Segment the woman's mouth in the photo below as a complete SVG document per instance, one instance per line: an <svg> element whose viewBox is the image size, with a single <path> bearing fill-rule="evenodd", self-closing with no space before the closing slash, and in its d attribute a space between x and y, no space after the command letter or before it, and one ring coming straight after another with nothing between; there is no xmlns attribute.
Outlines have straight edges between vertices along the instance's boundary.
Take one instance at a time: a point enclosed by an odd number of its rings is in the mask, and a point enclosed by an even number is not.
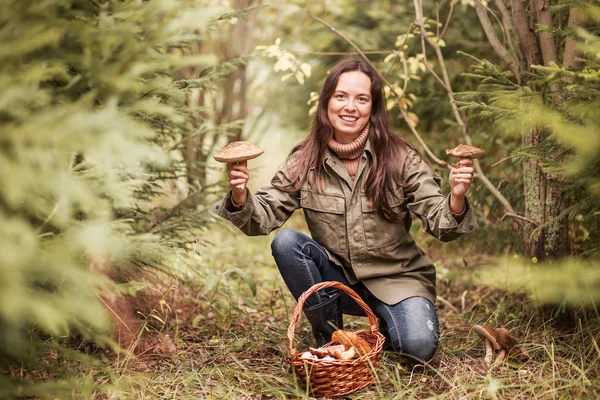
<svg viewBox="0 0 600 400"><path fill-rule="evenodd" d="M354 122L358 120L358 117L346 116L340 116L341 119L347 122Z"/></svg>

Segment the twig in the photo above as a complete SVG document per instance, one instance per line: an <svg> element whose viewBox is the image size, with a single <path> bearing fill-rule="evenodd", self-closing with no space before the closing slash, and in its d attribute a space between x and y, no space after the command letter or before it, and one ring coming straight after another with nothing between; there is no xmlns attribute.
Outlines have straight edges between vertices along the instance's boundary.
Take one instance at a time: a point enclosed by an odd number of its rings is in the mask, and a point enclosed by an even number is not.
<svg viewBox="0 0 600 400"><path fill-rule="evenodd" d="M338 55L342 56L347 55L355 55L359 52L346 52L340 51L322 52L318 51L300 50L293 50L294 53L302 54L321 55ZM372 50L370 51L363 51L364 54L379 55L386 55L392 52L394 50ZM287 50L290 51L292 50Z"/></svg>
<svg viewBox="0 0 600 400"><path fill-rule="evenodd" d="M513 42L513 38L516 38L515 30L511 15L506 6L504 2L506 0L494 0L496 5L502 16L502 25L505 28L507 36L507 42L510 49L512 55L514 59L518 61L518 68L520 72L521 66L523 63L523 58L521 52L516 52Z"/></svg>
<svg viewBox="0 0 600 400"><path fill-rule="evenodd" d="M449 25L451 18L454 9L455 3L454 1L451 1L450 7L451 7L446 20L445 25L441 33L438 37L438 39L441 39L444 35Z"/></svg>
<svg viewBox="0 0 600 400"><path fill-rule="evenodd" d="M453 311L457 314L461 314L460 312L454 305L444 298L438 295L437 297L436 295L436 299L441 302L447 306Z"/></svg>
<svg viewBox="0 0 600 400"><path fill-rule="evenodd" d="M506 217L511 217L517 219L527 222L537 227L540 225L536 222L524 216L511 212L506 212L502 218L503 221Z"/></svg>
<svg viewBox="0 0 600 400"><path fill-rule="evenodd" d="M416 22L419 27L421 38L422 53L424 58L424 63L427 69L446 91L449 97L451 106L455 115L455 118L461 127L464 127L464 122L460 117L455 101L454 95L451 88L444 60L439 45L429 38L426 33L422 8L421 0L414 0L414 5L416 16ZM441 79L428 63L425 42L427 42L436 51L436 55L440 63L444 80Z"/></svg>
<svg viewBox="0 0 600 400"><path fill-rule="evenodd" d="M49 223L51 219L52 219L59 209L61 203L60 199L55 205L49 214L42 223L38 229L38 233L42 233L43 230L47 223Z"/></svg>
<svg viewBox="0 0 600 400"><path fill-rule="evenodd" d="M514 157L515 156L509 156L507 157L506 157L494 163L489 167L490 169L501 163L510 159Z"/></svg>
<svg viewBox="0 0 600 400"><path fill-rule="evenodd" d="M475 0L475 8L481 25L492 47L498 56L504 60L519 83L521 80L518 61L513 56L502 44L497 37L493 27L487 15L489 9L482 4L479 0ZM504 34L504 29L501 23L500 25Z"/></svg>
<svg viewBox="0 0 600 400"><path fill-rule="evenodd" d="M407 86L408 81L408 77L405 58L403 54L403 49L407 41L409 35L412 29L415 25L413 20L409 26L405 35L403 42L398 46L397 45L398 50L394 50L396 56L395 56L391 66L385 76L387 80L387 77L391 72L393 68L398 57L400 57L403 62L405 66L405 77L404 81L405 83L403 89L402 96L405 94Z"/></svg>

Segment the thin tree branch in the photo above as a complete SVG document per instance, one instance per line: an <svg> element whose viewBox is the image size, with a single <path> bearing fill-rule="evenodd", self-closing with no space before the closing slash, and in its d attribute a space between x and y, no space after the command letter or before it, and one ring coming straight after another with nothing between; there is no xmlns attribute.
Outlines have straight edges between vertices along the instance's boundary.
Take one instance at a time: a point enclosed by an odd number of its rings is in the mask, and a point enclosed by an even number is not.
<svg viewBox="0 0 600 400"><path fill-rule="evenodd" d="M455 4L454 0L453 2L452 0L450 3L450 10L446 19L446 21L443 29L441 33L438 37L440 39L443 37L449 25L453 12Z"/></svg>
<svg viewBox="0 0 600 400"><path fill-rule="evenodd" d="M447 92L451 99L451 104L455 100L452 92L446 82L440 78L437 74L431 67L427 59L426 47L425 46L425 40L435 49L440 47L435 43L426 35L424 25L424 20L422 12L422 7L419 0L414 0L415 11L417 11L416 22L419 27L419 29L421 36L422 53L424 58L424 63L427 69L434 77L438 82ZM462 127L462 121L461 124Z"/></svg>
<svg viewBox="0 0 600 400"><path fill-rule="evenodd" d="M489 167L490 169L501 163L506 161L509 160L515 156L510 156L506 157L494 163Z"/></svg>
<svg viewBox="0 0 600 400"><path fill-rule="evenodd" d="M436 37L439 38L440 36L439 25L440 27L439 16L439 9L437 1L436 4L435 8L436 16Z"/></svg>
<svg viewBox="0 0 600 400"><path fill-rule="evenodd" d="M481 25L487 37L489 42L494 50L504 61L515 76L519 84L521 80L517 61L500 42L488 17L486 7L478 0L474 2L477 15Z"/></svg>
<svg viewBox="0 0 600 400"><path fill-rule="evenodd" d="M410 33L414 26L414 20L409 26L405 35L402 43L398 46L397 46L399 50L393 50L397 53L388 71L385 75L386 78L391 73L392 69L395 64L396 60L400 57L404 65L405 75L405 82L402 95L406 92L407 85L408 81L408 77L406 65L406 60L403 54L403 50L406 43L408 39Z"/></svg>
<svg viewBox="0 0 600 400"><path fill-rule="evenodd" d="M524 216L511 212L506 212L502 218L503 221L506 217L511 217L517 219L527 222L537 227L539 226L539 223L528 218Z"/></svg>
<svg viewBox="0 0 600 400"><path fill-rule="evenodd" d="M403 97L406 92L409 80L408 77L408 67L406 58L403 53L399 53L399 58L400 56L403 65L404 75L404 76L405 77L402 91L402 95Z"/></svg>
<svg viewBox="0 0 600 400"><path fill-rule="evenodd" d="M339 51L339 52L334 51L330 52L324 52L304 50L288 50L288 51L300 54L322 55L329 56L329 55L334 56L339 55L337 56L356 55L360 53L356 52L343 52ZM395 50L384 50L380 51L374 50L372 51L363 51L364 54L377 55L386 55L390 53Z"/></svg>
<svg viewBox="0 0 600 400"><path fill-rule="evenodd" d="M507 41L512 55L515 60L518 60L518 66L519 72L521 69L521 65L523 62L523 60L521 52L517 52L513 44L513 40L516 39L516 35L514 26L511 15L507 8L504 0L494 0L496 5L502 16L502 25L504 26L508 38Z"/></svg>
<svg viewBox="0 0 600 400"><path fill-rule="evenodd" d="M416 16L416 22L420 29L422 50L426 67L446 91L449 97L451 107L453 111L456 120L463 130L464 132L466 127L465 122L461 117L455 102L454 94L451 88L450 80L447 71L441 49L437 43L432 40L426 33L422 8L421 0L414 0L414 4ZM439 61L442 72L443 80L431 69L427 60L425 41L433 48Z"/></svg>

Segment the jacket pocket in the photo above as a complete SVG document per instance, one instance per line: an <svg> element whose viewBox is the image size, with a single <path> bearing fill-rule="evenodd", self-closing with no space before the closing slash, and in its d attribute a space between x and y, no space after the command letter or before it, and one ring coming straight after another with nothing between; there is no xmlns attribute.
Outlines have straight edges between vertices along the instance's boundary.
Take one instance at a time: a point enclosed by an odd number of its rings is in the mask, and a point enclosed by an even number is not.
<svg viewBox="0 0 600 400"><path fill-rule="evenodd" d="M389 221L381 217L369 202L366 195L363 192L360 199L361 203L361 210L366 250L373 255L381 256L385 256L382 250L394 248L406 242L411 240L408 236L403 220L395 221ZM400 193L400 198L395 198L391 201L391 205L395 212L401 212L403 207L405 207L404 202L403 193Z"/></svg>
<svg viewBox="0 0 600 400"><path fill-rule="evenodd" d="M346 237L345 200L343 196L339 195L319 193L303 190L301 193L300 204L304 211L307 224L313 239L326 248L334 252L342 252L347 250Z"/></svg>

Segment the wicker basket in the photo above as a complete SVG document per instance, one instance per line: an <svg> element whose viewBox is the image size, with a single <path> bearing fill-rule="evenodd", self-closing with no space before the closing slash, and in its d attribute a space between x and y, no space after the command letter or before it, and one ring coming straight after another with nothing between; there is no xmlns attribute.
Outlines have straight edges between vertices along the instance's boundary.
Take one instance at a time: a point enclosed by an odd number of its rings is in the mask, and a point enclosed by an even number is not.
<svg viewBox="0 0 600 400"><path fill-rule="evenodd" d="M376 372L380 362L382 349L385 337L379 332L376 317L368 306L353 290L339 282L323 282L314 285L302 294L294 311L291 323L288 329L288 345L289 353L288 360L301 380L308 383L308 389L311 395L318 397L337 397L349 394L366 387L374 383ZM370 352L357 358L349 360L304 360L300 358L301 354L294 345L295 327L297 322L300 317L304 303L310 295L322 289L333 287L345 292L363 308L370 322L370 330L362 330L355 333L367 342L371 348ZM332 345L331 341L323 347Z"/></svg>

